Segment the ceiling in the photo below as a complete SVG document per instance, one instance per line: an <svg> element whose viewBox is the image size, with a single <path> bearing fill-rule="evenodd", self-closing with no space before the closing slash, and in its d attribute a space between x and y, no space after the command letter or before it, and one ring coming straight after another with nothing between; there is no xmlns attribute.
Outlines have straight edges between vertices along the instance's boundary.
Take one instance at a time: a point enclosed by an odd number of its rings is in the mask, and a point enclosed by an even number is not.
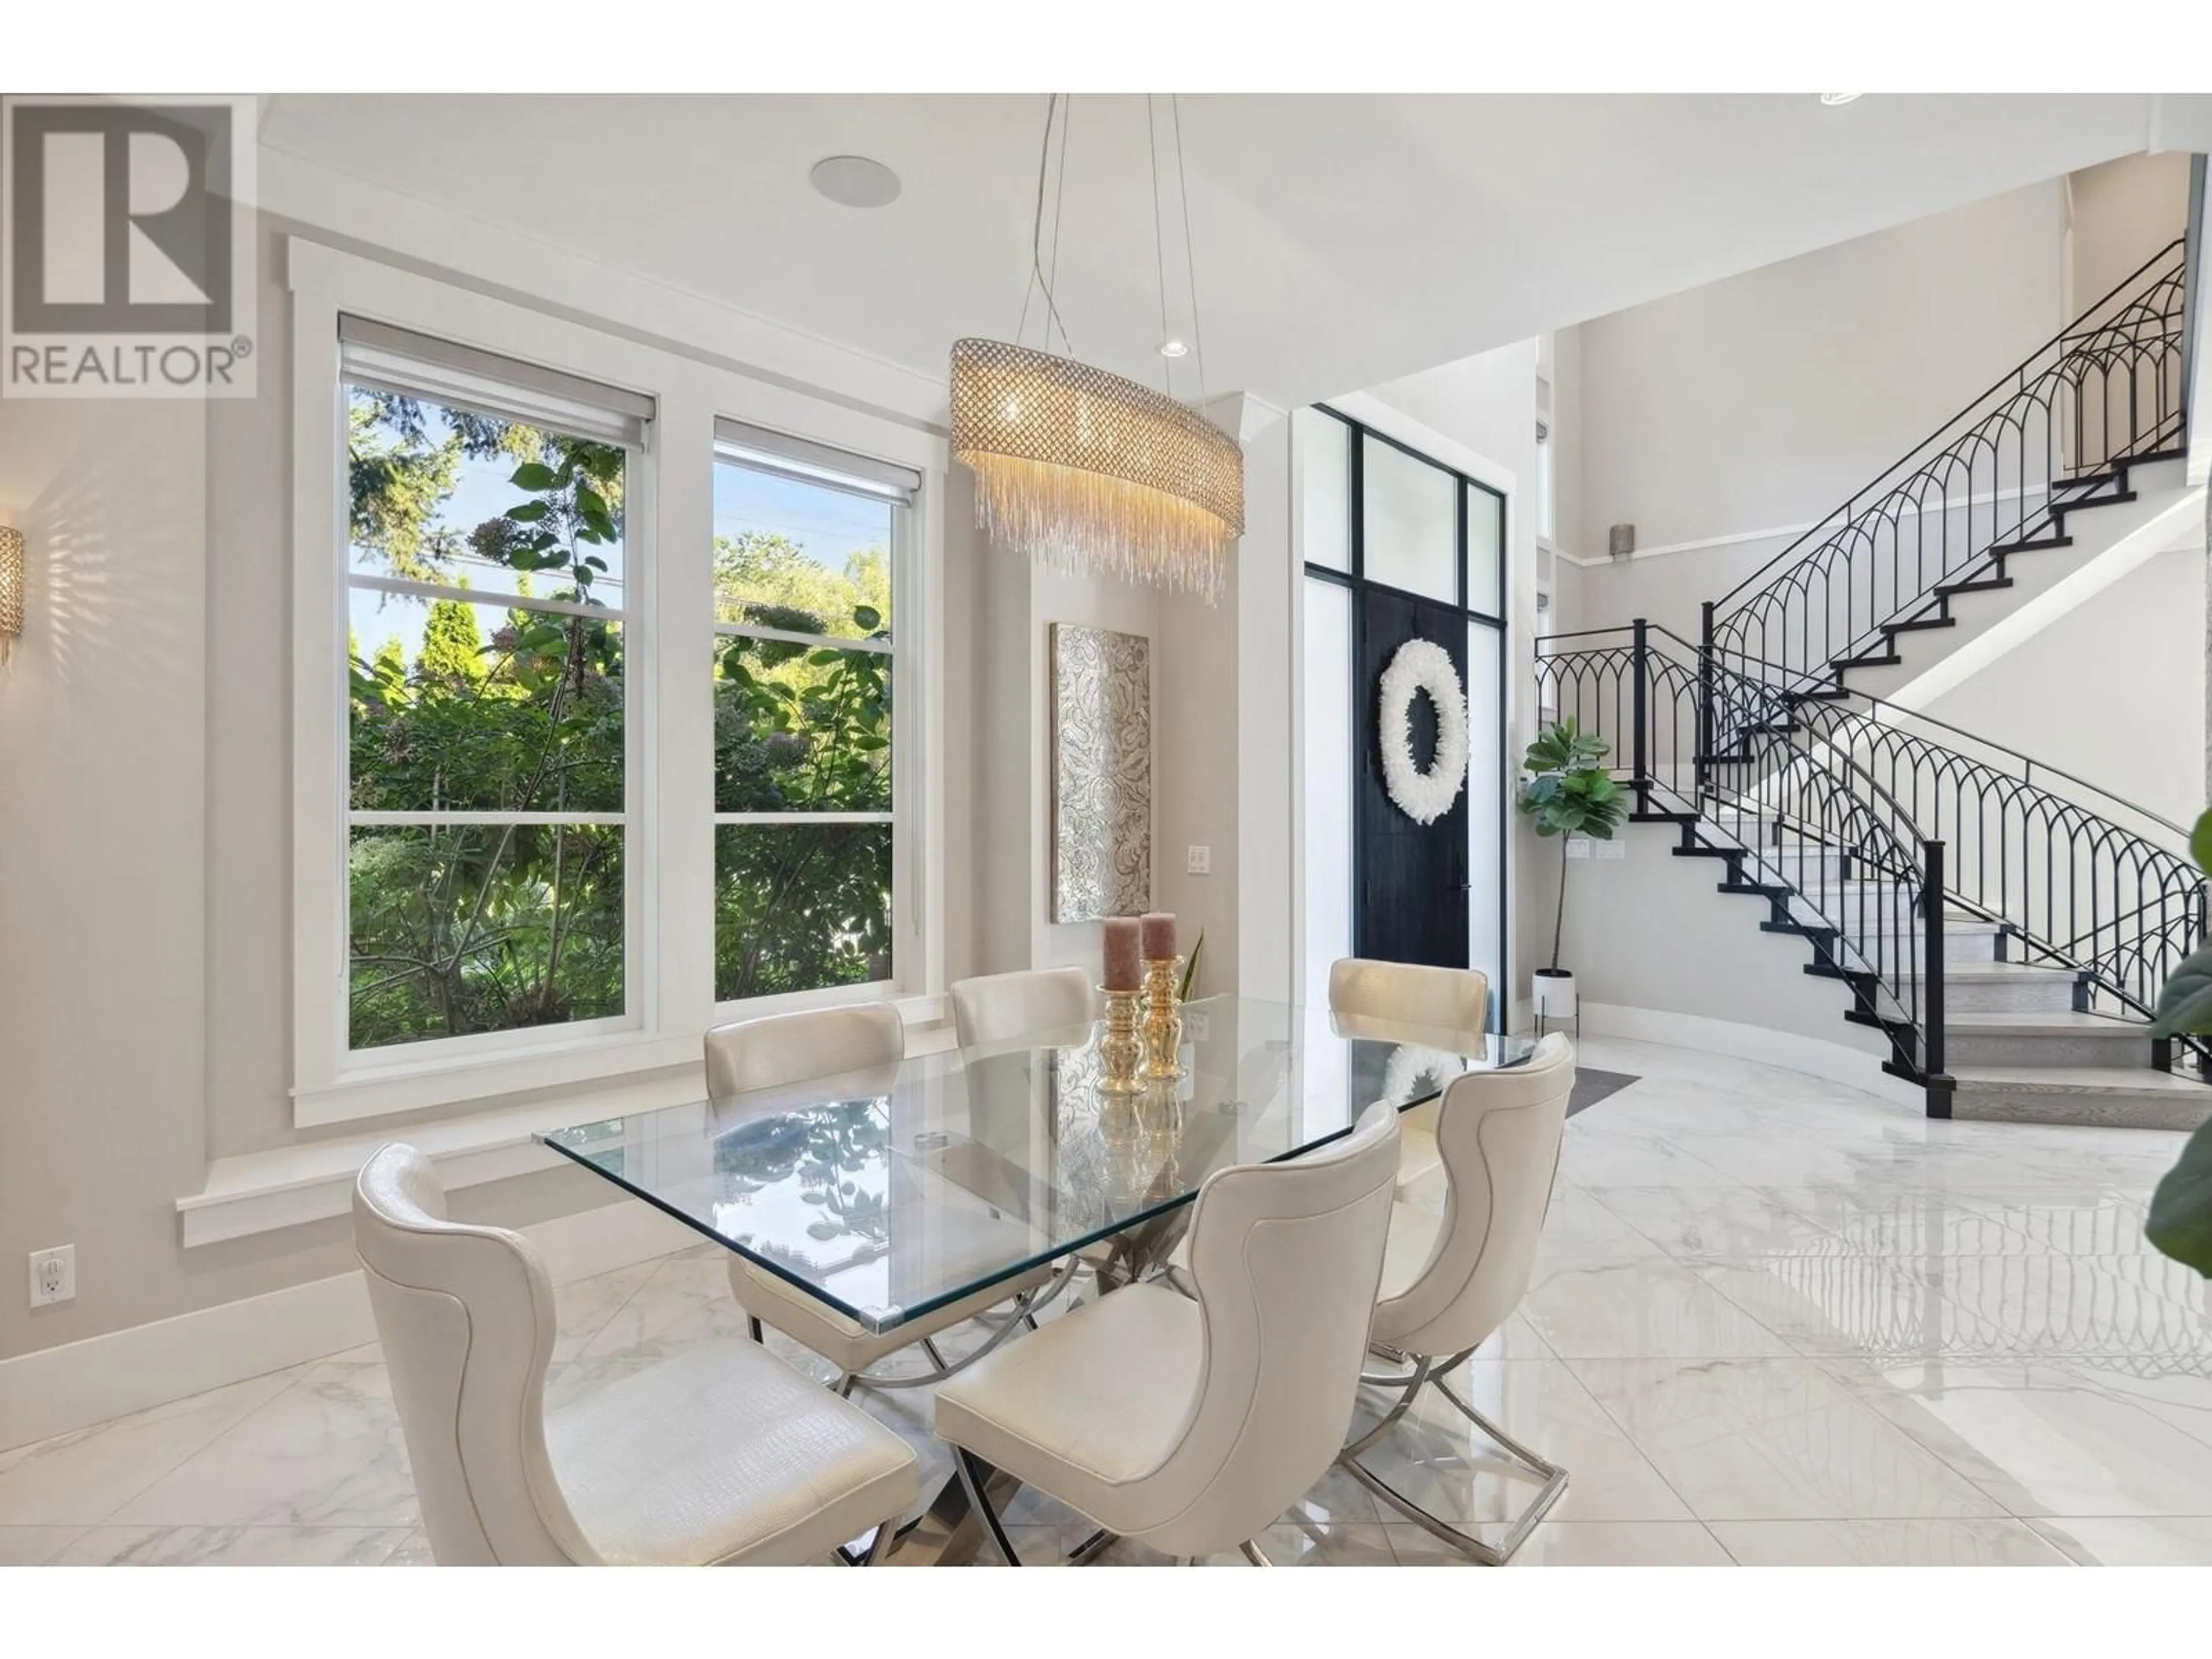
<svg viewBox="0 0 2212 1659"><path fill-rule="evenodd" d="M1252 391L1285 404L1343 392L2116 156L2211 118L2196 97L1870 95L1837 108L1808 94L1747 96L1184 96L1181 108L1207 389ZM938 375L955 337L1013 333L1030 267L1043 96L286 96L264 106L264 143L287 153ZM1075 354L1158 385L1161 322L1145 99L1083 95L1073 102L1055 289ZM808 185L814 161L848 152L881 160L902 177L897 201L876 211L837 207ZM1170 333L1189 335L1168 100L1158 100ZM1176 395L1198 390L1196 359L1176 366ZM1037 344L1041 302L1030 309L1028 340Z"/></svg>

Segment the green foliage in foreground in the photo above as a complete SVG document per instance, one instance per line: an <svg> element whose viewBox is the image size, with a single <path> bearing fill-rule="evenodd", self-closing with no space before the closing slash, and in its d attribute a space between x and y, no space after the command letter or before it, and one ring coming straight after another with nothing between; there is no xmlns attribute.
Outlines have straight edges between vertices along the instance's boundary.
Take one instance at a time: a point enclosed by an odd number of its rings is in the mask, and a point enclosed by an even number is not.
<svg viewBox="0 0 2212 1659"><path fill-rule="evenodd" d="M2212 1121L2198 1127L2185 1144L2176 1164L2161 1180L2154 1192L2146 1223L2146 1237L2160 1251L2212 1279ZM2151 1033L2154 1037L2212 1036L2212 943L2205 943L2181 963L2164 985L2154 1013ZM2212 874L2212 810L2199 817L2191 837L2191 850L2200 868Z"/></svg>

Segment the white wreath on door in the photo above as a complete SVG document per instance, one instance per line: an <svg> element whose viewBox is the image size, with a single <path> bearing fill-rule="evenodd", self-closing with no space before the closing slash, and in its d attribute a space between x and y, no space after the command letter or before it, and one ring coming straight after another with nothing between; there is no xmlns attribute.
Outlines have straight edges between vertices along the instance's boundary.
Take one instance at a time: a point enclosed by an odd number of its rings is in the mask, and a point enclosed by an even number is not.
<svg viewBox="0 0 2212 1659"><path fill-rule="evenodd" d="M1417 637L1397 649L1381 677L1379 734L1386 789L1394 805L1419 824L1431 823L1449 812L1459 795L1468 765L1468 709L1461 683L1449 653L1435 642ZM1412 717L1414 697L1425 692L1437 713L1437 738L1434 754L1425 772L1418 766L1413 757Z"/></svg>
<svg viewBox="0 0 2212 1659"><path fill-rule="evenodd" d="M1407 1044L1395 1047L1385 1064L1381 1099L1399 1106L1413 1099L1418 1090L1437 1094L1468 1068L1465 1061L1458 1055L1425 1045Z"/></svg>

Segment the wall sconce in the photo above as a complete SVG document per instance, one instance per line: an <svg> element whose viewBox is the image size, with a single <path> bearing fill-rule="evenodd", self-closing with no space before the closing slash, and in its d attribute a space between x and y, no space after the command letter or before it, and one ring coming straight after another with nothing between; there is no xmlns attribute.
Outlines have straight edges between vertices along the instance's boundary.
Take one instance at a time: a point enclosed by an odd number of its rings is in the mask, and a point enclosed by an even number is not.
<svg viewBox="0 0 2212 1659"><path fill-rule="evenodd" d="M22 631L24 617L25 571L23 539L20 531L0 526L0 665L8 663L14 642Z"/></svg>

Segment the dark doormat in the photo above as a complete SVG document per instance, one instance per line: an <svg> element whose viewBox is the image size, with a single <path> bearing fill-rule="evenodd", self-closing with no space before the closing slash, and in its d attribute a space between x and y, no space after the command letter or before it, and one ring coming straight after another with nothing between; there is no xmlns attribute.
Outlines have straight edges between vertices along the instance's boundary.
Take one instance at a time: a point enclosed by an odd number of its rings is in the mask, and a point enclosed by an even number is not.
<svg viewBox="0 0 2212 1659"><path fill-rule="evenodd" d="M1567 1114L1571 1116L1595 1104L1639 1079L1636 1076L1583 1067L1578 1067Z"/></svg>

